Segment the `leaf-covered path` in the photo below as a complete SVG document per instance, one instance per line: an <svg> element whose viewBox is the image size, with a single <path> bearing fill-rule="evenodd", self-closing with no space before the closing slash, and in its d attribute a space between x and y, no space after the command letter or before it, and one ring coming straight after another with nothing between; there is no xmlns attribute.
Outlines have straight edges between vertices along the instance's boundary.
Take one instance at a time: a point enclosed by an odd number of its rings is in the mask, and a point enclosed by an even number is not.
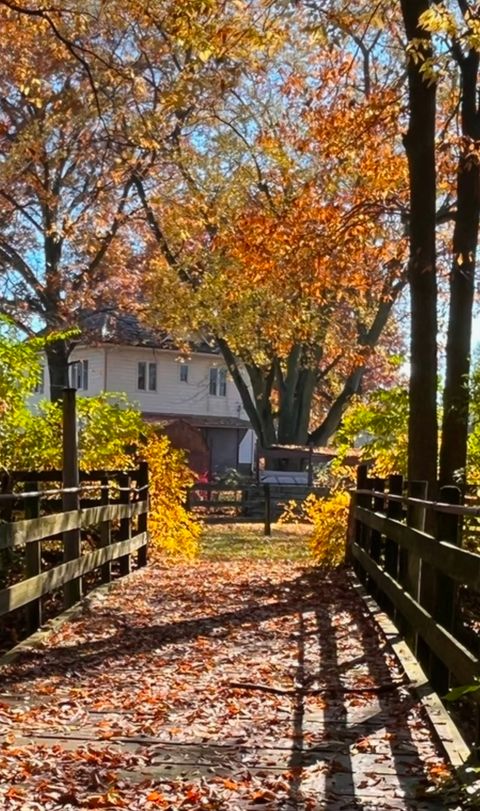
<svg viewBox="0 0 480 811"><path fill-rule="evenodd" d="M20 811L87 808L164 809L289 809L303 811L309 809L436 809L426 790L446 769L424 716L388 644L341 573L328 576L287 562L236 560L164 567L154 564L88 599L82 614L57 630L42 648L29 651L3 670L0 694L0 720L3 743L0 752L0 808Z"/></svg>

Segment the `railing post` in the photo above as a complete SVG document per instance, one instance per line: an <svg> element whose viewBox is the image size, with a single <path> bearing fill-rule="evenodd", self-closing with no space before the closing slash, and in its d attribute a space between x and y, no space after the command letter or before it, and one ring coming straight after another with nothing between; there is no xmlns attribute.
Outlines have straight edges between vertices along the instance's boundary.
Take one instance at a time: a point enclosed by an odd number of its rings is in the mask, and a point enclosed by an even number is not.
<svg viewBox="0 0 480 811"><path fill-rule="evenodd" d="M381 562L382 544L382 536L380 532L372 529L370 536L370 555L372 559L378 566ZM373 511L383 513L385 506L385 501L383 497L379 496L373 496ZM380 492L384 492L385 486L384 478L374 477L372 484L374 490ZM376 598L380 592L372 578L369 583L369 589L372 595Z"/></svg>
<svg viewBox="0 0 480 811"><path fill-rule="evenodd" d="M457 588L454 581L448 575L438 572L436 576L436 584L433 616L437 623L448 631L454 631L455 625L455 613ZM454 545L459 545L460 516L454 514L437 512L437 541L445 541ZM432 654L430 660L430 677L432 684L437 691L442 693L447 691L449 687L449 670L437 657ZM458 487L452 486L443 486L440 491L440 501L458 506L461 502L461 493Z"/></svg>
<svg viewBox="0 0 480 811"><path fill-rule="evenodd" d="M138 533L148 533L148 517L149 493L148 489L149 481L149 471L147 462L141 462L139 466L139 473L137 481L137 487L141 488L139 495L139 500L144 503L147 511L138 516ZM137 560L138 568L147 565L148 547L148 542L145 540L145 545L139 548L138 553Z"/></svg>
<svg viewBox="0 0 480 811"><path fill-rule="evenodd" d="M120 504L130 505L131 483L131 479L129 473L121 473L118 478L118 482L120 487ZM131 515L120 520L119 539L126 540L132 538L131 525ZM119 558L119 572L121 576L129 574L131 570L131 555L128 553Z"/></svg>
<svg viewBox="0 0 480 811"><path fill-rule="evenodd" d="M399 565L400 583L408 593L416 602L420 602L421 584L421 561L419 555L403 549L400 552ZM408 503L407 510L407 526L421 531L425 530L426 512L425 507L421 505ZM426 481L411 481L408 486L408 497L423 500L427 499L427 491L428 485ZM408 645L416 654L418 645L418 636L415 630L402 621L401 627Z"/></svg>
<svg viewBox="0 0 480 811"><path fill-rule="evenodd" d="M313 446L310 446L309 450L308 463L308 472L307 483L310 488L313 484Z"/></svg>
<svg viewBox="0 0 480 811"><path fill-rule="evenodd" d="M271 500L270 485L265 483L264 488L264 511L264 536L271 536Z"/></svg>
<svg viewBox="0 0 480 811"><path fill-rule="evenodd" d="M387 536L385 543L385 570L397 583L399 576L399 551L398 544ZM403 476L399 474L391 474L388 479L388 490L389 494L397 496L402 496L403 492ZM402 518L403 511L401 502L394 500L388 500L387 509L387 518L398 521ZM382 597L382 605L392 618L396 619L397 612L390 600L386 597Z"/></svg>
<svg viewBox="0 0 480 811"><path fill-rule="evenodd" d="M25 578L28 579L41 573L41 540L26 543L25 552ZM30 634L35 631L42 625L42 613L41 598L36 598L26 606L26 613L27 629ZM40 500L39 496L33 496L25 499L25 520L38 518L40 514ZM35 481L27 481L24 485L24 492L38 492L39 484Z"/></svg>
<svg viewBox="0 0 480 811"><path fill-rule="evenodd" d="M108 519L100 523L100 547L103 548L110 546L111 542L111 520ZM100 504L103 506L108 506L110 501L109 494L109 482L107 476L101 478L100 482L101 486L101 493ZM111 581L111 562L109 561L101 566L101 575L102 583L107 583Z"/></svg>
<svg viewBox="0 0 480 811"><path fill-rule="evenodd" d="M352 553L352 546L356 539L356 531L355 510L357 502L357 496L355 490L350 490L350 501L349 508L345 554L345 564L352 567L355 569L355 559Z"/></svg>
<svg viewBox="0 0 480 811"><path fill-rule="evenodd" d="M358 519L356 522L355 539L356 543L369 554L369 547L370 531L368 527L361 523ZM367 465L363 464L358 466L357 471L357 490L362 490L369 489L371 482L367 475L368 471ZM369 494L356 494L356 505L366 509L371 508L372 498ZM360 563L356 560L355 572L363 584L366 585L368 578Z"/></svg>
<svg viewBox="0 0 480 811"><path fill-rule="evenodd" d="M62 480L63 488L76 488L76 492L64 492L62 496L62 504L64 512L79 510L79 480L77 442L76 398L76 390L72 388L65 388L63 394L63 475ZM81 557L81 529L75 529L63 533L64 562ZM81 578L75 578L63 586L65 608L67 608L79 601L82 595L82 587Z"/></svg>
<svg viewBox="0 0 480 811"><path fill-rule="evenodd" d="M372 558L377 564L380 562L382 549L382 537L381 533L372 529L370 545ZM373 511L383 513L385 508L385 499L381 496L375 496L373 499ZM373 480L373 490L384 493L385 488L385 480L376 476Z"/></svg>

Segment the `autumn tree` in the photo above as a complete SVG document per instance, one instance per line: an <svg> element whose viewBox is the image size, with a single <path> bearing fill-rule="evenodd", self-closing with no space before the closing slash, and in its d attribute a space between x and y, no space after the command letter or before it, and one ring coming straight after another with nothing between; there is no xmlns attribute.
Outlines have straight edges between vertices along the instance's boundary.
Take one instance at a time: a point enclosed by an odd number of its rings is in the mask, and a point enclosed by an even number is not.
<svg viewBox="0 0 480 811"><path fill-rule="evenodd" d="M128 245L120 244L117 237L127 212L133 174L116 160L107 142L84 76L76 60L68 57L62 44L46 36L47 24L40 19L20 28L16 13L2 11L0 22L3 40L11 44L3 62L0 108L0 263L1 309L29 336L43 329L48 333L76 324L80 309L99 305L112 274L122 279L128 263ZM46 345L53 399L58 398L67 380L69 341L61 339Z"/></svg>
<svg viewBox="0 0 480 811"><path fill-rule="evenodd" d="M79 14L54 3L46 9L34 3L3 3L7 23L23 12L31 19L32 30L51 34L55 58L66 55L74 90L88 100L78 122L86 140L69 178L96 178L92 187L87 180L82 194L93 192L93 204L82 207L83 222L68 215L68 202L77 198L50 188L55 166L45 171L45 155L35 173L49 182L36 206L50 215L40 241L53 247L38 277L20 276L17 268L4 275L13 292L9 301L28 303L29 326L47 313L38 296L47 280L53 293L55 318L61 320L110 292L111 278L123 282L142 261L157 273L157 324L177 332L200 329L217 344L240 391L251 420L262 442L325 442L335 429L351 396L360 389L373 355L379 360L382 333L404 281L400 218L405 209L403 166L397 144L398 92L384 83L385 69L372 66L373 43L361 36L359 64L332 39L325 49L331 26L343 27L330 16L322 36L309 40L304 20L274 2L183 2L123 3L114 0ZM27 183L24 196L13 202L19 219L26 214L24 260L38 252L31 206L39 188ZM57 127L33 136L54 162L69 147L55 142ZM324 404L320 425L309 424L314 393ZM29 152L17 180L25 185L31 156ZM342 18L345 35L355 40L352 19ZM7 90L14 95L22 80L16 73ZM28 75L46 75L44 63ZM58 365L65 380L65 352ZM45 109L43 84L37 106ZM58 113L69 122L66 105ZM55 95L60 89L55 81L49 90ZM177 306L168 309L167 293ZM81 252L90 243L88 260ZM14 132L12 143L23 143Z"/></svg>
<svg viewBox="0 0 480 811"><path fill-rule="evenodd" d="M480 140L479 71L479 27L474 4L467 2L453 2L440 5L430 4L421 17L422 28L434 41L435 51L424 63L425 72L439 75L439 88L438 119L446 122L442 128L439 158L447 152L450 158L449 168L452 172L452 204L447 212L454 223L449 252L451 265L449 277L449 320L447 337L442 427L439 467L439 477L441 485L465 478L469 421L469 395L470 351L480 208L480 183L478 149ZM457 129L452 132L451 121Z"/></svg>
<svg viewBox="0 0 480 811"><path fill-rule="evenodd" d="M405 167L397 146L396 117L398 101L394 91L370 87L368 96L355 90L350 63L337 52L319 64L317 71L285 68L280 84L273 69L251 85L245 82L231 103L214 112L208 128L210 149L193 139L183 138L177 151L177 174L169 187L159 187L151 175L141 188L149 224L161 250L153 255L154 316L179 334L194 330L210 336L219 348L242 397L247 412L261 443L325 443L336 429L352 395L359 391L373 354L380 353L381 337L394 303L405 282L403 271L404 243L399 235L401 214L404 209ZM320 424L311 425L312 402L318 391L324 396Z"/></svg>
<svg viewBox="0 0 480 811"><path fill-rule="evenodd" d="M0 140L2 163L0 174L0 280L2 287L2 308L29 334L44 329L47 333L78 323L83 310L133 300L136 264L135 203L132 193L153 164L169 170L169 151L175 147L178 132L195 121L194 114L236 81L237 61L260 37L265 15L257 22L258 9L212 0L198 9L197 3L123 3L112 1L95 8L72 10L54 2L47 8L35 3L0 3L0 24L4 42L11 43L1 79ZM69 345L63 340L47 347L53 398L58 396L67 379Z"/></svg>

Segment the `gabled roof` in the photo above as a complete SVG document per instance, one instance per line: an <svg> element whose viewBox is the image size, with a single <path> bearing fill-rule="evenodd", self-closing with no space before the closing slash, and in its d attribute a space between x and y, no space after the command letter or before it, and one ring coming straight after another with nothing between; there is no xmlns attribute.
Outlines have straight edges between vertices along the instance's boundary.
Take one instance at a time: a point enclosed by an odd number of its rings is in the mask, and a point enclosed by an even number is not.
<svg viewBox="0 0 480 811"><path fill-rule="evenodd" d="M128 313L121 313L111 308L99 311L82 313L79 324L82 334L81 342L85 343L126 345L131 346L142 346L160 349L180 351L182 347L164 330L154 328L141 322L136 315ZM189 340L187 344L190 351L218 354L218 351L213 343L210 343L201 336L194 340Z"/></svg>

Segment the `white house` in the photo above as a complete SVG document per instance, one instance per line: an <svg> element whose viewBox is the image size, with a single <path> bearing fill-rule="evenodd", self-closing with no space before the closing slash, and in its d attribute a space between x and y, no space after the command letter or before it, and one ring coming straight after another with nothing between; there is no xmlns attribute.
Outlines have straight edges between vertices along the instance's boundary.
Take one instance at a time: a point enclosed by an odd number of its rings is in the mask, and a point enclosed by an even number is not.
<svg viewBox="0 0 480 811"><path fill-rule="evenodd" d="M254 453L254 437L241 399L220 355L205 342L196 343L187 354L176 349L168 336L160 336L140 326L133 316L104 313L85 318L84 338L74 348L70 357L71 382L82 396L93 396L105 392L124 392L131 402L138 405L146 421L162 424L174 443L192 452L191 464L200 472L218 473L227 468L251 467ZM49 394L48 370L45 366L42 380L34 397L34 401Z"/></svg>

